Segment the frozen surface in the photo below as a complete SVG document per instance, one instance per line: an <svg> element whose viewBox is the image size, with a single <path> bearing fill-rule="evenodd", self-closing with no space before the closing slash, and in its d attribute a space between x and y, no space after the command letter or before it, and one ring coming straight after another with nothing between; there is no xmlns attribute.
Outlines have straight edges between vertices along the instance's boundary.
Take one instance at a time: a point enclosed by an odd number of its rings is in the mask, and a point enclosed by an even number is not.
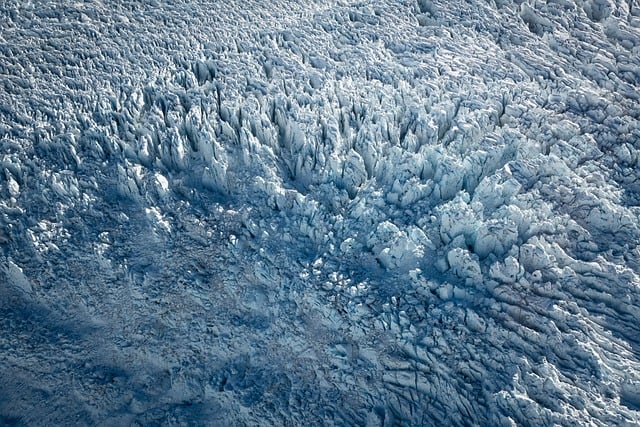
<svg viewBox="0 0 640 427"><path fill-rule="evenodd" d="M638 425L640 417L640 7L634 0L307 1L135 2L100 0L31 2L7 0L0 7L0 424L33 425L492 425Z"/></svg>

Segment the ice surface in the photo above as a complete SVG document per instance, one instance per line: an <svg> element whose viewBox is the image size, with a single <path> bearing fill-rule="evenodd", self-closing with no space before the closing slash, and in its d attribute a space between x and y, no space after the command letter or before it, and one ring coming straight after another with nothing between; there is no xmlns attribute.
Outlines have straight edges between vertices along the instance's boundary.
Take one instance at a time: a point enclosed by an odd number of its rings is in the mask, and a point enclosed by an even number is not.
<svg viewBox="0 0 640 427"><path fill-rule="evenodd" d="M81 3L3 1L0 14L0 425L97 425L640 425L640 8L633 2L619 0L551 1L284 1L122 2L89 0Z"/></svg>

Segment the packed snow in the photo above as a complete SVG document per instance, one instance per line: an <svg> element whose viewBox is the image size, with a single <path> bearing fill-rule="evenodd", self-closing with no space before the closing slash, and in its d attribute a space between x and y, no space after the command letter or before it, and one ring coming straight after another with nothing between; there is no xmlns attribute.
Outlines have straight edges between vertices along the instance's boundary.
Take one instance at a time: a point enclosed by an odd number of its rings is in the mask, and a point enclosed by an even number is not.
<svg viewBox="0 0 640 427"><path fill-rule="evenodd" d="M565 0L197 1L6 1L0 4L0 425L479 425L640 425L640 5L634 0Z"/></svg>

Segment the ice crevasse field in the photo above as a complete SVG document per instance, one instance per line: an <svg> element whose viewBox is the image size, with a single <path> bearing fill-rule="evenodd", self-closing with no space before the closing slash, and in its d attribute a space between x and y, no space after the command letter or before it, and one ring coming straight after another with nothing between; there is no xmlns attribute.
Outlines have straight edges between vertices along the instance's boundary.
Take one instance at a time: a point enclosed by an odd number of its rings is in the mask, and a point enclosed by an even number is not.
<svg viewBox="0 0 640 427"><path fill-rule="evenodd" d="M640 424L640 4L635 0L573 0L151 1L5 1L0 4L0 425L407 426L631 426Z"/></svg>

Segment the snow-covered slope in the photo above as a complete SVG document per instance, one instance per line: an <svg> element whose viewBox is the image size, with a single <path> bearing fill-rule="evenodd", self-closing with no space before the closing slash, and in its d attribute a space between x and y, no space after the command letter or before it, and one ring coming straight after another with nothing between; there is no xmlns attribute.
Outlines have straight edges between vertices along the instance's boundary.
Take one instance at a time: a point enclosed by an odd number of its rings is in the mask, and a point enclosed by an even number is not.
<svg viewBox="0 0 640 427"><path fill-rule="evenodd" d="M0 16L0 424L37 425L536 425L636 425L640 420L640 6L632 0L309 1L136 2L90 0L78 3L3 1Z"/></svg>

